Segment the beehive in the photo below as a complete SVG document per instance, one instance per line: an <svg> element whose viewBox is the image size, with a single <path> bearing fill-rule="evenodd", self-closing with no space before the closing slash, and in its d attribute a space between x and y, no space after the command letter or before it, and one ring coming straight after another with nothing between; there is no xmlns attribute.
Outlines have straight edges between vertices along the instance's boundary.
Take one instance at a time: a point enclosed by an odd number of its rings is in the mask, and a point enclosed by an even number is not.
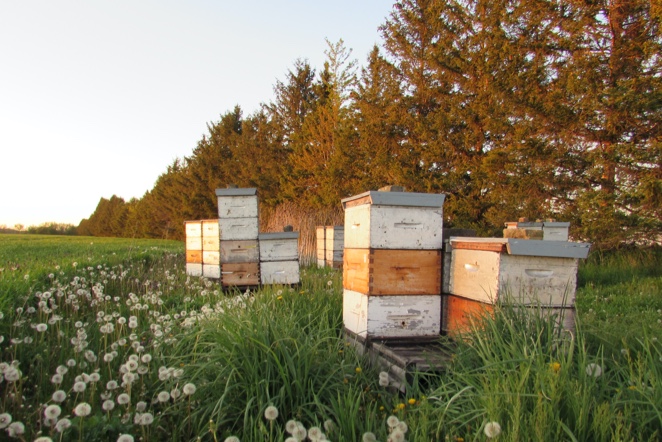
<svg viewBox="0 0 662 442"><path fill-rule="evenodd" d="M526 305L543 305L553 307L562 307L574 304L578 259L588 256L590 244L558 241L527 240L503 238L470 238L456 237L450 239L452 250L452 267L449 284L449 290L451 294L487 303L502 301Z"/></svg>
<svg viewBox="0 0 662 442"><path fill-rule="evenodd" d="M298 244L299 232L277 232L275 233L263 233L259 235L260 276L262 284L297 284L300 280L298 248Z"/></svg>
<svg viewBox="0 0 662 442"><path fill-rule="evenodd" d="M226 189L216 189L218 205L220 237L224 240L257 240L258 236L258 200L256 188L228 188Z"/></svg>
<svg viewBox="0 0 662 442"><path fill-rule="evenodd" d="M185 233L186 265L186 274L192 276L202 276L203 271L202 264L203 263L202 256L202 221L186 221L184 224Z"/></svg>
<svg viewBox="0 0 662 442"><path fill-rule="evenodd" d="M221 267L220 277L222 285L226 287L235 286L251 286L260 284L259 246L258 237L259 226L258 213L258 197L256 188L243 188L229 187L225 189L216 189L216 193L218 204L220 242L219 247L219 259Z"/></svg>
<svg viewBox="0 0 662 442"><path fill-rule="evenodd" d="M327 226L325 236L325 254L326 266L334 268L341 268L343 263L344 235L344 226Z"/></svg>
<svg viewBox="0 0 662 442"><path fill-rule="evenodd" d="M341 200L345 211L343 273L343 316L346 329L360 336L378 338L401 338L439 335L441 325L441 294L443 206L444 195L400 192L372 191Z"/></svg>
<svg viewBox="0 0 662 442"><path fill-rule="evenodd" d="M316 252L317 266L321 268L326 266L326 226L316 226L316 245L317 243Z"/></svg>

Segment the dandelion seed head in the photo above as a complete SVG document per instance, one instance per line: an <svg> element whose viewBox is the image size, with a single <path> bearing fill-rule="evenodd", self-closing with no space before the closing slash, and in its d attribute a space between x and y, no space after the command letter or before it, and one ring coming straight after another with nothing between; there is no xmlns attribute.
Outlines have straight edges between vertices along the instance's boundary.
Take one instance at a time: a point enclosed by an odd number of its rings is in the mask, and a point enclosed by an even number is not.
<svg viewBox="0 0 662 442"><path fill-rule="evenodd" d="M271 421L276 420L279 414L278 410L275 406L271 405L265 409L264 416L267 420Z"/></svg>
<svg viewBox="0 0 662 442"><path fill-rule="evenodd" d="M12 418L11 414L7 413L1 413L0 416L0 429L3 429L8 427L12 421Z"/></svg>
<svg viewBox="0 0 662 442"><path fill-rule="evenodd" d="M170 397L170 393L166 391L162 391L158 393L157 398L158 401L163 403L169 401Z"/></svg>
<svg viewBox="0 0 662 442"><path fill-rule="evenodd" d="M47 406L44 411L45 418L46 417L50 419L56 419L60 416L61 412L61 407L55 404L54 404Z"/></svg>
<svg viewBox="0 0 662 442"><path fill-rule="evenodd" d="M501 432L501 427L499 423L497 422L489 422L485 425L484 430L484 434L489 438L493 438L498 436Z"/></svg>
<svg viewBox="0 0 662 442"><path fill-rule="evenodd" d="M290 434L294 434L297 428L297 422L294 420L288 420L285 427L286 431Z"/></svg>
<svg viewBox="0 0 662 442"><path fill-rule="evenodd" d="M62 390L57 390L51 396L53 401L59 403L63 402L66 398L66 392Z"/></svg>
<svg viewBox="0 0 662 442"><path fill-rule="evenodd" d="M117 403L121 405L125 405L129 403L130 401L130 397L127 393L123 393L117 396Z"/></svg>
<svg viewBox="0 0 662 442"><path fill-rule="evenodd" d="M118 437L117 442L134 442L134 438L132 435L128 434L122 434Z"/></svg>
<svg viewBox="0 0 662 442"><path fill-rule="evenodd" d="M238 437L234 436L229 436L223 441L226 442L240 442L240 439Z"/></svg>
<svg viewBox="0 0 662 442"><path fill-rule="evenodd" d="M405 421L401 421L396 425L395 429L396 428L404 433L406 433L408 430L408 426Z"/></svg>
<svg viewBox="0 0 662 442"><path fill-rule="evenodd" d="M115 406L114 402L112 400L108 399L102 403L102 409L107 412L113 410Z"/></svg>
<svg viewBox="0 0 662 442"><path fill-rule="evenodd" d="M84 417L88 416L91 412L91 407L88 403L84 402L82 402L76 406L74 410L75 415L80 417Z"/></svg>
<svg viewBox="0 0 662 442"><path fill-rule="evenodd" d="M587 365L586 370L586 374L590 376L597 377L601 376L602 372L602 368L599 364L591 363Z"/></svg>
<svg viewBox="0 0 662 442"><path fill-rule="evenodd" d="M87 386L84 381L79 381L74 384L73 389L74 392L79 393L83 392L86 390L86 386Z"/></svg>
<svg viewBox="0 0 662 442"><path fill-rule="evenodd" d="M397 426L400 421L399 420L396 416L392 415L388 417L386 422L389 428L394 428Z"/></svg>
<svg viewBox="0 0 662 442"><path fill-rule="evenodd" d="M15 438L25 433L25 427L23 423L19 421L15 421L17 422L12 422L7 428L7 430L9 437Z"/></svg>
<svg viewBox="0 0 662 442"><path fill-rule="evenodd" d="M183 386L182 390L185 396L186 395L192 395L194 394L196 390L196 386L192 383L187 383L187 384Z"/></svg>
<svg viewBox="0 0 662 442"><path fill-rule="evenodd" d="M363 434L362 439L363 442L376 442L377 440L376 436L374 433L370 432L367 432Z"/></svg>

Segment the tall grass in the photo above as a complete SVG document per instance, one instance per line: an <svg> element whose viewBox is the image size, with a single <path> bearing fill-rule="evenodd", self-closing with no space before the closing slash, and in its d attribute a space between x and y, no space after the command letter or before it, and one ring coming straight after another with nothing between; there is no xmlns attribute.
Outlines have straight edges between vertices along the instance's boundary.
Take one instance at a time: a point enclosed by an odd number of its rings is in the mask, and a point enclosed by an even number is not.
<svg viewBox="0 0 662 442"><path fill-rule="evenodd" d="M455 342L452 362L435 374L417 375L405 394L381 382L378 371L346 344L342 332L341 273L330 269L303 268L299 287L267 286L252 291L222 290L216 281L185 276L181 243L137 244L129 240L108 240L102 248L100 240L88 238L60 256L52 238L36 238L20 247L0 240L0 257L16 269L0 278L2 326L0 341L0 438L12 436L28 441L44 435L54 440L116 441L123 434L144 440L218 441L233 435L244 441L283 441L305 427L310 441L317 430L332 441L358 441L369 431L379 440L500 440L660 440L662 424L662 347L662 326L655 320L647 329L622 328L625 334L617 335L622 320L641 313L637 303L622 303L620 314L611 316L613 339L604 338L592 313L605 302L595 299L626 282L633 291L655 291L657 275L623 266L620 278L591 280L591 272L585 268L577 298L580 319L575 334L557 329L555 319L531 316L528 309L497 308L496 313ZM608 292L614 298L633 296L629 293ZM635 279L624 276L624 272L640 272ZM634 259L632 266L649 264ZM48 417L58 407L59 417Z"/></svg>

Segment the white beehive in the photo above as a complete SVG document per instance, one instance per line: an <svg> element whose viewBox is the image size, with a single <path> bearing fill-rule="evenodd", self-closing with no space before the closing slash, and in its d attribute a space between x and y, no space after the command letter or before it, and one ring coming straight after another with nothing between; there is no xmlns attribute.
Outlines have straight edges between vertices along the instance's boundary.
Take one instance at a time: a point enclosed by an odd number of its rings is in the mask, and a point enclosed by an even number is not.
<svg viewBox="0 0 662 442"><path fill-rule="evenodd" d="M299 232L276 232L274 233L263 233L259 235L260 263L260 276L262 284L299 284L300 278L298 248L298 244Z"/></svg>
<svg viewBox="0 0 662 442"><path fill-rule="evenodd" d="M345 289L343 293L343 318L344 326L350 331L362 337L387 338L429 336L439 335L441 324L441 297L437 295L431 295L371 296Z"/></svg>
<svg viewBox="0 0 662 442"><path fill-rule="evenodd" d="M560 241L529 240L506 238L474 238L454 237L449 240L452 248L452 259L449 288L451 294L486 303L494 303L499 300L526 305L542 305L550 307L561 307L573 305L576 287L576 278L579 258L586 258L591 244Z"/></svg>
<svg viewBox="0 0 662 442"><path fill-rule="evenodd" d="M343 199L342 203L345 210L344 235L344 248L420 249L442 249L443 205L445 195L417 193L369 191L349 198Z"/></svg>
<svg viewBox="0 0 662 442"><path fill-rule="evenodd" d="M327 226L325 236L325 254L326 266L337 268L342 268L344 243L344 226Z"/></svg>

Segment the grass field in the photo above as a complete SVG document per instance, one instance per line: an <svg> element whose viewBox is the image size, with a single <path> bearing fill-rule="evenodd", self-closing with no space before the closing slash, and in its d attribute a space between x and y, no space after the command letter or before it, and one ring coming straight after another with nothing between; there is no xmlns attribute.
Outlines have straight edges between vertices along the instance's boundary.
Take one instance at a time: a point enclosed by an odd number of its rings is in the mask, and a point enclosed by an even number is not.
<svg viewBox="0 0 662 442"><path fill-rule="evenodd" d="M367 441L572 440L659 440L662 436L662 253L658 250L634 251L608 255L593 254L580 268L577 302L579 321L576 333L559 332L552 321L529 317L506 306L457 345L453 360L444 373L427 377L402 395L346 345L342 337L342 276L338 271L303 268L300 287L267 286L253 292L222 291L216 282L185 276L182 242L0 234L0 439L113 441L200 440L284 441L303 440Z"/></svg>

